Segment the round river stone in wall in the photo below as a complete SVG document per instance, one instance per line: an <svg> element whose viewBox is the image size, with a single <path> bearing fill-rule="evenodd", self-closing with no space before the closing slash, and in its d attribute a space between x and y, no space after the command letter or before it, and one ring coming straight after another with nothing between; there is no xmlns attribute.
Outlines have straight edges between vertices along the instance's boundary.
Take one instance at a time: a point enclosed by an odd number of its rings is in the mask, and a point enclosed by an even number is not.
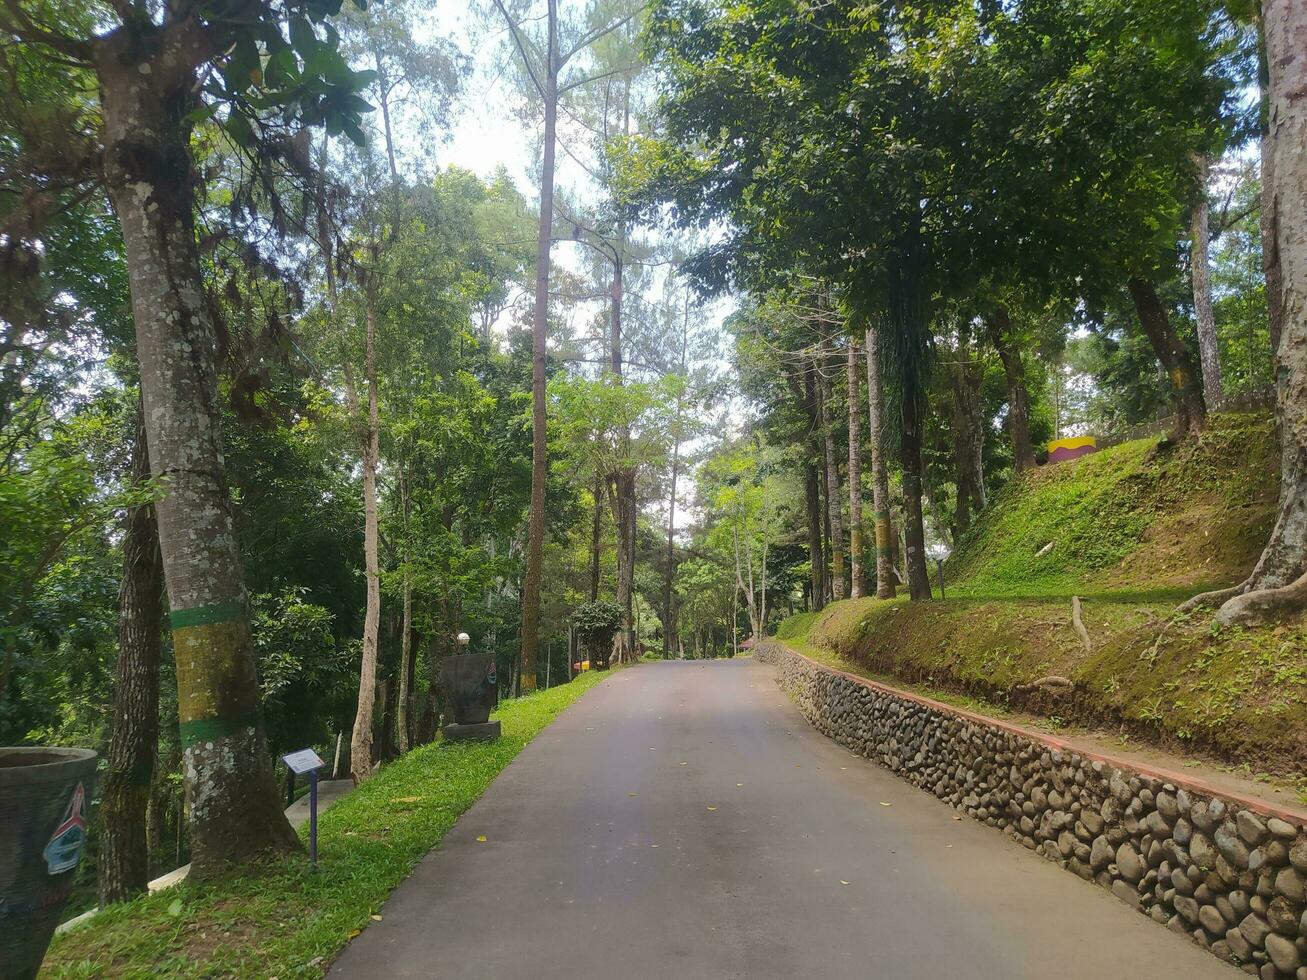
<svg viewBox="0 0 1307 980"><path fill-rule="evenodd" d="M1122 877L1133 884L1139 881L1144 872L1144 864L1139 854L1130 843L1123 843L1116 852L1116 862Z"/></svg>

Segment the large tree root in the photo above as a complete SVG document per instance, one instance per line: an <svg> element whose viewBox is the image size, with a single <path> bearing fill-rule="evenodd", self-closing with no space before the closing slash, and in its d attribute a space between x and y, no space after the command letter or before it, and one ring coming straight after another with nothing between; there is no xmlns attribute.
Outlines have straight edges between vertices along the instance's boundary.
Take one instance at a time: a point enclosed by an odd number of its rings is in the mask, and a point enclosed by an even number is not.
<svg viewBox="0 0 1307 980"><path fill-rule="evenodd" d="M1179 605L1175 611L1177 615L1190 613L1198 609L1220 605L1235 597L1244 593L1252 579L1247 579L1238 584L1228 588L1201 593L1192 597Z"/></svg>
<svg viewBox="0 0 1307 980"><path fill-rule="evenodd" d="M1252 590L1235 595L1225 601L1216 614L1215 621L1222 626L1226 626L1254 622L1307 608L1307 572L1284 587Z"/></svg>
<svg viewBox="0 0 1307 980"><path fill-rule="evenodd" d="M1068 692L1074 688L1074 682L1065 677L1057 675L1048 675L1027 684L1016 685L1012 690L1017 693L1028 693L1038 690L1042 690L1051 693L1063 693Z"/></svg>

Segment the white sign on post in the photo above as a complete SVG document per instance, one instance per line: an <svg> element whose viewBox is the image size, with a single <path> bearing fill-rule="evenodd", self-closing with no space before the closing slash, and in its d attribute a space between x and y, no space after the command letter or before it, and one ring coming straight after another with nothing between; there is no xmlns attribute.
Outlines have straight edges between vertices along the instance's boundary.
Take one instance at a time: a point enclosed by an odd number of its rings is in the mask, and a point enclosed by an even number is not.
<svg viewBox="0 0 1307 980"><path fill-rule="evenodd" d="M325 762L310 748L290 753L282 757L288 768L297 775L302 775L316 770L325 766Z"/></svg>

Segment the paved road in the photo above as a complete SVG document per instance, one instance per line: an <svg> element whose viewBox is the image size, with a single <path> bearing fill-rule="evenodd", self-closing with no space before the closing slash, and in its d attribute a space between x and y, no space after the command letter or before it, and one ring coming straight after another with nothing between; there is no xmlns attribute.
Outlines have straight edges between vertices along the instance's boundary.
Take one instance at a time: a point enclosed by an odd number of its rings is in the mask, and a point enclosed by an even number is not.
<svg viewBox="0 0 1307 980"><path fill-rule="evenodd" d="M562 715L519 756L388 901L383 914L337 959L332 976L561 980L715 980L719 978L901 978L1233 980L1236 970L985 826L954 818L954 811L816 733L775 686L771 669L750 660L650 664L614 675Z"/></svg>

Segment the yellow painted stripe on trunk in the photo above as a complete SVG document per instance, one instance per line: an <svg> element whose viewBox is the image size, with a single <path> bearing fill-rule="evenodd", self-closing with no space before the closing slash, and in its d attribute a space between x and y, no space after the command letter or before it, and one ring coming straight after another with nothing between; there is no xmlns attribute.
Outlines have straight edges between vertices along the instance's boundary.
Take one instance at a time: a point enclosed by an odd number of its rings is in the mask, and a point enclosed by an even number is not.
<svg viewBox="0 0 1307 980"><path fill-rule="evenodd" d="M176 628L172 630L178 687L178 713L181 724L200 720L242 716L257 707L249 702L249 694L253 687L253 678L244 679L241 674L250 668L244 661L249 640L248 627L243 619ZM236 678L238 690L221 689L221 679Z"/></svg>

